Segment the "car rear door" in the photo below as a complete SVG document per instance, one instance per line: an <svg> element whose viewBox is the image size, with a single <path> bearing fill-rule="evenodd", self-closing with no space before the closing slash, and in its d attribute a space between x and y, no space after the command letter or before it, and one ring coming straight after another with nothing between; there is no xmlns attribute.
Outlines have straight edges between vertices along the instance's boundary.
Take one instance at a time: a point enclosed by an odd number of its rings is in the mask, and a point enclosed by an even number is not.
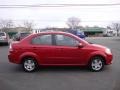
<svg viewBox="0 0 120 90"><path fill-rule="evenodd" d="M31 44L32 52L37 53L35 54L39 56L39 62L42 66L43 63L43 65L58 64L58 62L56 60L56 55L59 53L60 49L55 47L53 44L54 44L53 37L53 35L51 34L44 34L46 35L41 35L33 38L32 41L32 46Z"/></svg>

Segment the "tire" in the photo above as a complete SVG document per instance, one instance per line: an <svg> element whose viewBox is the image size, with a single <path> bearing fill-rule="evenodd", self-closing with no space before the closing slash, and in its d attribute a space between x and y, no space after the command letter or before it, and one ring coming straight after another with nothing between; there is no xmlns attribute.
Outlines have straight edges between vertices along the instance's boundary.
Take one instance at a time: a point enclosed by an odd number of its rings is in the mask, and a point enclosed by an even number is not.
<svg viewBox="0 0 120 90"><path fill-rule="evenodd" d="M89 66L89 68L91 71L96 72L100 71L104 68L105 62L104 64L104 59L102 57L98 56L94 57L93 57L90 62L88 66Z"/></svg>
<svg viewBox="0 0 120 90"><path fill-rule="evenodd" d="M32 72L36 70L38 65L36 61L32 58L26 58L23 60L22 67L23 65L23 70L27 72Z"/></svg>

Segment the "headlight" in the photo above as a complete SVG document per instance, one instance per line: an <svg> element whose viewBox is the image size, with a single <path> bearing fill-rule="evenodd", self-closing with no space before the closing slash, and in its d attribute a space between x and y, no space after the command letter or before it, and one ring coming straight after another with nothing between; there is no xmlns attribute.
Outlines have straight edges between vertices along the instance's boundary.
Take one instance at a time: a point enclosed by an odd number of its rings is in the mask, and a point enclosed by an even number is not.
<svg viewBox="0 0 120 90"><path fill-rule="evenodd" d="M111 54L111 50L108 48L107 47L105 51L106 53L107 54Z"/></svg>

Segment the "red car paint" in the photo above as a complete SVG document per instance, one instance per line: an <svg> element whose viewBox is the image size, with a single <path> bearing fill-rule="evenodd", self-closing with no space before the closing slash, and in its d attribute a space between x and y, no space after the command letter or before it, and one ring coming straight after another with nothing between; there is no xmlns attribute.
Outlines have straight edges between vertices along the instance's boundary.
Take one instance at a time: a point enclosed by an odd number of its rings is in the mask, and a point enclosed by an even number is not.
<svg viewBox="0 0 120 90"><path fill-rule="evenodd" d="M104 58L105 62L106 65L111 64L112 60L112 53L110 54L105 53L106 47L100 45L92 44L91 44L84 40L72 34L63 32L42 32L44 33L34 34L33 34L25 38L19 42L13 43L11 44L8 57L10 62L18 64L21 64L24 57L33 57L37 61L39 65L72 65L88 65L89 62L92 57L96 56L100 56ZM55 44L51 45L47 45L33 44L31 43L32 39L38 36L47 35L59 35L64 35L72 38L80 42L82 45L81 47L77 46L60 46Z"/></svg>

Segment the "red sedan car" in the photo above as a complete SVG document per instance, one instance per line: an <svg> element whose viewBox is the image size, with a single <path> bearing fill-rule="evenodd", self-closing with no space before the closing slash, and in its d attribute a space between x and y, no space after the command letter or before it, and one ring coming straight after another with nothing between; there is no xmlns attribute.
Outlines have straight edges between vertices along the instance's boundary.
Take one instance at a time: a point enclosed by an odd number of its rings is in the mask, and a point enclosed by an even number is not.
<svg viewBox="0 0 120 90"><path fill-rule="evenodd" d="M31 72L35 70L39 65L43 66L47 65L48 66L70 66L79 66L81 65L88 66L90 70L95 71L99 71L103 69L104 65L108 65L112 63L112 54L110 49L106 47L99 45L95 44L91 44L84 40L72 34L63 32L42 32L44 33L34 34L30 35L25 38L19 42L17 42L10 44L9 54L8 57L10 62L18 64L22 64L24 70L28 72Z"/></svg>

